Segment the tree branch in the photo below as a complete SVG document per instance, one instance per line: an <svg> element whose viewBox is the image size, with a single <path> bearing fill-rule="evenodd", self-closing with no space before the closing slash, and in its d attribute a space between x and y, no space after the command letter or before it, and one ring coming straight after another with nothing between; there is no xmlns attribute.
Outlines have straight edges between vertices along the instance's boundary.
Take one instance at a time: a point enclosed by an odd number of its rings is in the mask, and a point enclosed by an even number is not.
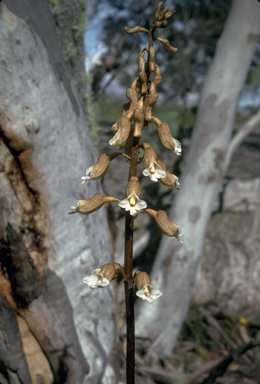
<svg viewBox="0 0 260 384"><path fill-rule="evenodd" d="M230 354L223 359L211 372L210 375L200 384L212 384L214 383L216 378L223 376L228 367L231 362L235 360L248 350L258 346L259 348L260 344L260 340L253 340L241 346L235 350Z"/></svg>
<svg viewBox="0 0 260 384"><path fill-rule="evenodd" d="M227 150L225 161L224 170L224 174L226 173L232 157L235 151L244 140L253 130L259 123L260 125L260 108L259 111L248 120L242 126L239 130L234 136Z"/></svg>

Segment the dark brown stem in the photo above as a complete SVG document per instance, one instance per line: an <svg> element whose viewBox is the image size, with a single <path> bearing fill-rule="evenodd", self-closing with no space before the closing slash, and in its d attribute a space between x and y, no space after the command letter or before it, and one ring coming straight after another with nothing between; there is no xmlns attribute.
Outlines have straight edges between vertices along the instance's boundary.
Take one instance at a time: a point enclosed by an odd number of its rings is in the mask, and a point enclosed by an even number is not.
<svg viewBox="0 0 260 384"><path fill-rule="evenodd" d="M125 280L125 291L126 313L126 332L127 342L126 365L126 384L134 384L135 380L135 334L134 311L134 307L133 284L129 283L133 281L133 239L134 221L134 217L129 214L131 213L127 212L125 214L125 254L124 267L127 280ZM129 181L132 176L136 176L138 163L138 150L139 138L134 138L131 158L131 162L129 172Z"/></svg>
<svg viewBox="0 0 260 384"><path fill-rule="evenodd" d="M125 253L124 268L127 279L125 279L125 291L126 313L126 334L127 340L126 363L126 384L135 384L135 334L134 311L133 281L133 240L134 218L129 212L125 212ZM139 138L134 138L133 143L130 165L128 181L132 176L136 176L137 172L138 160ZM149 36L148 59L149 62L149 49L153 44L155 27L154 22L150 29ZM149 80L150 73L149 70L147 75Z"/></svg>

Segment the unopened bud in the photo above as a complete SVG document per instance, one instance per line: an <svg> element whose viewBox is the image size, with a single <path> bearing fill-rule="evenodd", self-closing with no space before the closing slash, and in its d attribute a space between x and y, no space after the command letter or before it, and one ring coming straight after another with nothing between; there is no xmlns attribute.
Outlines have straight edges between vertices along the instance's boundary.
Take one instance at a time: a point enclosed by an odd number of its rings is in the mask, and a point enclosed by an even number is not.
<svg viewBox="0 0 260 384"><path fill-rule="evenodd" d="M133 116L134 124L134 131L133 133L134 137L141 137L141 134L144 123L144 116L143 101L143 97L141 97L137 105L137 107L135 111Z"/></svg>
<svg viewBox="0 0 260 384"><path fill-rule="evenodd" d="M133 142L133 129L131 129L128 137L124 145L119 146L119 149L123 151L126 155L131 156L132 152Z"/></svg>
<svg viewBox="0 0 260 384"><path fill-rule="evenodd" d="M160 13L158 19L159 21L164 19L165 18L165 14L166 14L168 10L168 6L166 4L165 6L161 12Z"/></svg>
<svg viewBox="0 0 260 384"><path fill-rule="evenodd" d="M162 79L162 77L161 77L159 68L156 64L155 69L155 76L152 82L153 82L154 86L156 87L161 83Z"/></svg>
<svg viewBox="0 0 260 384"><path fill-rule="evenodd" d="M152 109L155 104L156 104L158 97L157 93L153 93L155 94L148 94L145 99L144 101L144 105L145 119L146 121L150 122L152 117Z"/></svg>
<svg viewBox="0 0 260 384"><path fill-rule="evenodd" d="M104 195L100 193L96 193L90 200L79 200L76 207L70 207L71 211L70 210L69 214L73 214L78 212L84 214L89 214L101 208L105 203L109 203L115 201L119 202L119 200L113 197L108 196L104 196Z"/></svg>
<svg viewBox="0 0 260 384"><path fill-rule="evenodd" d="M133 89L131 85L131 87L127 89L126 96L130 101L130 105L129 110L134 111L138 102L138 98L139 96L137 91L133 86Z"/></svg>
<svg viewBox="0 0 260 384"><path fill-rule="evenodd" d="M165 163L162 161L158 160L158 163L162 169L166 172L166 177L162 178L159 179L159 180L163 185L168 186L174 187L178 189L182 188L178 180L178 177L174 175L167 171L167 169Z"/></svg>
<svg viewBox="0 0 260 384"><path fill-rule="evenodd" d="M182 236L180 230L180 226L176 225L170 221L166 212L162 210L157 211L150 209L145 209L145 210L149 215L155 219L156 224L161 231L166 235L172 237L176 237L179 242L183 244Z"/></svg>
<svg viewBox="0 0 260 384"><path fill-rule="evenodd" d="M161 21L159 21L155 22L155 26L158 28L165 28L167 26L168 22L165 20Z"/></svg>
<svg viewBox="0 0 260 384"><path fill-rule="evenodd" d="M151 72L155 72L155 51L153 47L151 46L149 50L149 71Z"/></svg>
<svg viewBox="0 0 260 384"><path fill-rule="evenodd" d="M161 10L161 9L163 2L159 2L156 9L155 15L155 19L157 19L159 17Z"/></svg>
<svg viewBox="0 0 260 384"><path fill-rule="evenodd" d="M123 28L126 33L131 34L139 32L144 32L148 33L150 32L146 29L139 26L135 26L134 28L130 28L126 26L123 27L125 28Z"/></svg>
<svg viewBox="0 0 260 384"><path fill-rule="evenodd" d="M165 122L161 122L158 118L154 117L152 117L152 119L157 126L158 128L158 135L163 146L167 149L168 149L177 155L181 155L181 144L178 140L174 139L171 135L171 130L169 124Z"/></svg>
<svg viewBox="0 0 260 384"><path fill-rule="evenodd" d="M133 110L131 113L126 115L127 116L121 116L120 119L117 120L117 123L118 129L115 135L109 142L110 145L120 146L121 145L126 141L130 132L131 126L131 119L134 112Z"/></svg>
<svg viewBox="0 0 260 384"><path fill-rule="evenodd" d="M157 37L157 40L163 44L167 50L173 53L176 53L178 50L178 48L172 47L167 39L162 39L164 38Z"/></svg>
<svg viewBox="0 0 260 384"><path fill-rule="evenodd" d="M173 14L175 14L176 11L174 10L168 12L166 12L165 17L165 19L166 19L170 18Z"/></svg>

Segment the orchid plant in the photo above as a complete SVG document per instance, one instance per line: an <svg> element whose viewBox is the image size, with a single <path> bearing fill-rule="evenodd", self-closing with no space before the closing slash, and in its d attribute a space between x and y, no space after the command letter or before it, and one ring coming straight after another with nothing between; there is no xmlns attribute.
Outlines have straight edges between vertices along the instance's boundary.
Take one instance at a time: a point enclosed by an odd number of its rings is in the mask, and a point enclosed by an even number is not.
<svg viewBox="0 0 260 384"><path fill-rule="evenodd" d="M134 220L142 211L153 217L158 227L165 235L174 237L182 243L182 236L179 226L170 221L166 212L162 210L157 211L147 208L147 203L140 198L141 192L141 186L137 177L137 168L141 159L143 163L143 175L148 177L154 182L159 182L167 186L180 189L180 184L177 177L168 171L164 162L157 159L157 153L148 143L140 142L143 129L147 129L152 121L156 124L159 138L163 146L177 155L181 154L181 143L171 136L171 130L169 124L161 121L156 117L151 115L158 98L157 89L162 80L159 69L155 59L154 41L160 42L169 51L175 53L178 49L171 46L168 40L161 38L155 33L157 28L166 28L169 19L176 11L169 11L167 5L162 9L163 2L159 2L151 25L150 30L137 26L133 28L123 27L128 34L139 33L144 33L148 35L148 48L142 48L137 60L138 66L135 79L125 94L129 101L123 105L121 115L111 129L116 132L113 138L109 141L109 145L118 147L119 151L108 154L103 153L98 158L96 164L86 169L86 174L82 178L82 184L101 178L108 168L112 160L118 156L122 156L128 159L129 168L128 181L126 188L126 197L122 200L98 193L88 200L79 200L76 206L71 207L69 214L79 213L84 214L89 214L99 209L106 203L117 202L125 214L125 248L124 267L117 263L108 263L95 270L82 280L92 289L105 287L120 275L124 277L125 290L127 339L126 370L127 384L134 384L135 372L134 350L135 346L134 315L134 284L136 288L136 295L151 304L163 294L152 287L150 279L146 272L138 271L133 274L133 240ZM139 159L139 149L143 149L143 158ZM153 73L153 80L149 79Z"/></svg>

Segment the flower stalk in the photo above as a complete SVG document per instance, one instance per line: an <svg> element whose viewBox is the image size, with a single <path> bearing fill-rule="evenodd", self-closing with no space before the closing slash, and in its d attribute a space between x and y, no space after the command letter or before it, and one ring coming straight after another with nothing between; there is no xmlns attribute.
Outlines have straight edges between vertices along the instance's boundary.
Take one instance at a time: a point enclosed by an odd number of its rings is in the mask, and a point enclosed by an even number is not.
<svg viewBox="0 0 260 384"><path fill-rule="evenodd" d="M76 206L72 206L69 214L79 213L84 214L91 214L98 210L106 203L117 202L125 214L125 243L124 266L110 262L95 270L82 281L92 289L104 288L121 274L124 280L126 313L126 384L135 384L135 333L134 310L134 284L136 288L136 295L143 300L151 304L162 295L160 291L152 287L150 278L145 271L137 271L133 276L133 244L134 222L140 212L144 212L154 219L157 226L165 235L174 237L182 243L182 236L179 226L170 221L165 211L156 211L147 207L147 203L141 199L141 186L137 177L137 170L139 163L139 148L144 149L143 162L143 175L149 177L152 182L160 182L164 185L171 187L180 188L179 178L167 171L165 163L157 159L156 150L146 143L139 143L144 128L148 128L150 123L154 122L158 128L158 135L163 146L177 155L181 155L181 144L171 136L171 129L169 125L151 114L158 98L157 88L162 80L159 67L156 63L156 54L153 45L154 41L158 41L168 50L174 53L178 50L171 46L168 40L155 36L156 28L165 28L168 23L167 19L171 17L175 11L169 11L167 6L161 9L163 3L159 1L150 30L137 26L133 28L123 27L126 33L143 33L148 34L148 47L141 50L137 60L138 67L136 73L137 77L125 93L129 101L123 105L121 115L110 129L115 132L114 137L108 142L112 146L117 146L120 152L114 152L110 154L101 154L94 165L86 169L86 175L82 177L82 184L99 179L107 171L113 159L120 155L126 156L129 167L125 198L121 201L117 198L98 193L86 200L79 200ZM154 80L149 80L152 73Z"/></svg>

